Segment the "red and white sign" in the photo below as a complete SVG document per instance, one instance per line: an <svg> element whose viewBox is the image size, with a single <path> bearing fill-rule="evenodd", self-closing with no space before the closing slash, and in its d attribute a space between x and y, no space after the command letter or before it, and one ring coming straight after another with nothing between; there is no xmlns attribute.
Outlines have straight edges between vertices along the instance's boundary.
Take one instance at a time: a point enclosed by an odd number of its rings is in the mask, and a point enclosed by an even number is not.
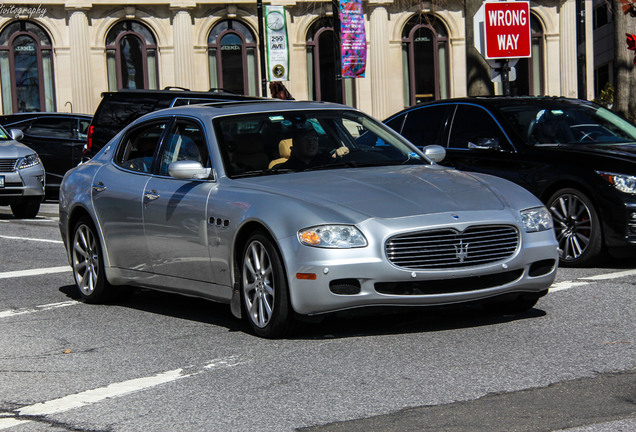
<svg viewBox="0 0 636 432"><path fill-rule="evenodd" d="M528 1L512 1L510 2L488 2L484 4L484 11L485 59L499 59L531 57L530 9Z"/></svg>

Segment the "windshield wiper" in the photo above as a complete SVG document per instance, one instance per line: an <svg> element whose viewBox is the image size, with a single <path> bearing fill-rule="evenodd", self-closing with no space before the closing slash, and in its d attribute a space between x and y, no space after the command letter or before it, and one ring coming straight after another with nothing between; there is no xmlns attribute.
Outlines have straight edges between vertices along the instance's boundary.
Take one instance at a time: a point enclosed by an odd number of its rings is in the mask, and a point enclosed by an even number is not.
<svg viewBox="0 0 636 432"><path fill-rule="evenodd" d="M234 178L241 178L250 177L265 176L278 174L283 173L296 172L296 170L290 169L271 169L269 170L253 170L235 174L229 177Z"/></svg>

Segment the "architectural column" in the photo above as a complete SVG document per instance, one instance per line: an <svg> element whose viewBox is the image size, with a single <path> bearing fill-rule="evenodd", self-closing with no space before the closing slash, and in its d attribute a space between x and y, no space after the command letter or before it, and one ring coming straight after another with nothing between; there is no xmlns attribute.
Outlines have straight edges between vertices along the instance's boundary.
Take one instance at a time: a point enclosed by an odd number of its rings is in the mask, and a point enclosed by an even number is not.
<svg viewBox="0 0 636 432"><path fill-rule="evenodd" d="M195 83L194 70L194 43L192 19L190 11L190 8L174 8L174 15L173 24L175 75L175 81L174 85L187 88L192 90Z"/></svg>
<svg viewBox="0 0 636 432"><path fill-rule="evenodd" d="M83 113L93 113L93 108L91 93L93 86L91 77L90 62L90 51L89 28L86 9L71 9L69 18L70 50L70 61L72 108L74 112Z"/></svg>
<svg viewBox="0 0 636 432"><path fill-rule="evenodd" d="M560 43L561 63L561 90L560 95L568 97L577 97L578 90L577 57L576 28L577 24L576 13L576 4L575 0L566 0L561 6L559 13L559 33L561 38Z"/></svg>
<svg viewBox="0 0 636 432"><path fill-rule="evenodd" d="M368 68L370 72L371 88L372 115L377 118L383 119L392 113L387 110L391 107L390 100L390 94L397 89L390 89L391 75L391 70L396 70L395 66L392 69L388 62L389 56L390 37L389 32L389 17L386 5L393 2L377 1L370 1L371 10L369 28L367 32L369 36L369 45Z"/></svg>

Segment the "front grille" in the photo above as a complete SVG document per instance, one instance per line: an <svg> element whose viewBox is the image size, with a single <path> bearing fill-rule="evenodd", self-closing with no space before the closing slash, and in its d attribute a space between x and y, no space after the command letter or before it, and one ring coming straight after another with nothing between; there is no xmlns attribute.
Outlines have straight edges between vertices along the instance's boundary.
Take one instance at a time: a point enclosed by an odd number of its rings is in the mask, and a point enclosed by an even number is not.
<svg viewBox="0 0 636 432"><path fill-rule="evenodd" d="M15 166L17 162L17 159L0 159L0 172L14 172L15 170Z"/></svg>
<svg viewBox="0 0 636 432"><path fill-rule="evenodd" d="M461 268L491 263L506 259L514 254L519 244L519 235L515 226L499 225L492 226L472 226L461 232L454 229L444 229L414 232L391 237L387 242L385 248L389 261L398 267L413 270Z"/></svg>

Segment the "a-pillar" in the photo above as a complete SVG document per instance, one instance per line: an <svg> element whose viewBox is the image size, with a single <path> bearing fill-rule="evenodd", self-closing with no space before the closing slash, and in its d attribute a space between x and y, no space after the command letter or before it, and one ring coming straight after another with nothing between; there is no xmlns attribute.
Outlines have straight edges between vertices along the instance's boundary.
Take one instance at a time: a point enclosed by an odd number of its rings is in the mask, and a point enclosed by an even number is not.
<svg viewBox="0 0 636 432"><path fill-rule="evenodd" d="M69 9L70 63L72 106L74 112L83 113L93 113L93 107L91 101L91 91L93 88L90 69L90 51L89 28L88 18L86 13L86 9L80 8Z"/></svg>
<svg viewBox="0 0 636 432"><path fill-rule="evenodd" d="M191 13L192 7L183 7L173 8L174 17L173 23L175 74L175 81L174 85L187 88L192 90L195 83L194 70L194 43L192 19Z"/></svg>

